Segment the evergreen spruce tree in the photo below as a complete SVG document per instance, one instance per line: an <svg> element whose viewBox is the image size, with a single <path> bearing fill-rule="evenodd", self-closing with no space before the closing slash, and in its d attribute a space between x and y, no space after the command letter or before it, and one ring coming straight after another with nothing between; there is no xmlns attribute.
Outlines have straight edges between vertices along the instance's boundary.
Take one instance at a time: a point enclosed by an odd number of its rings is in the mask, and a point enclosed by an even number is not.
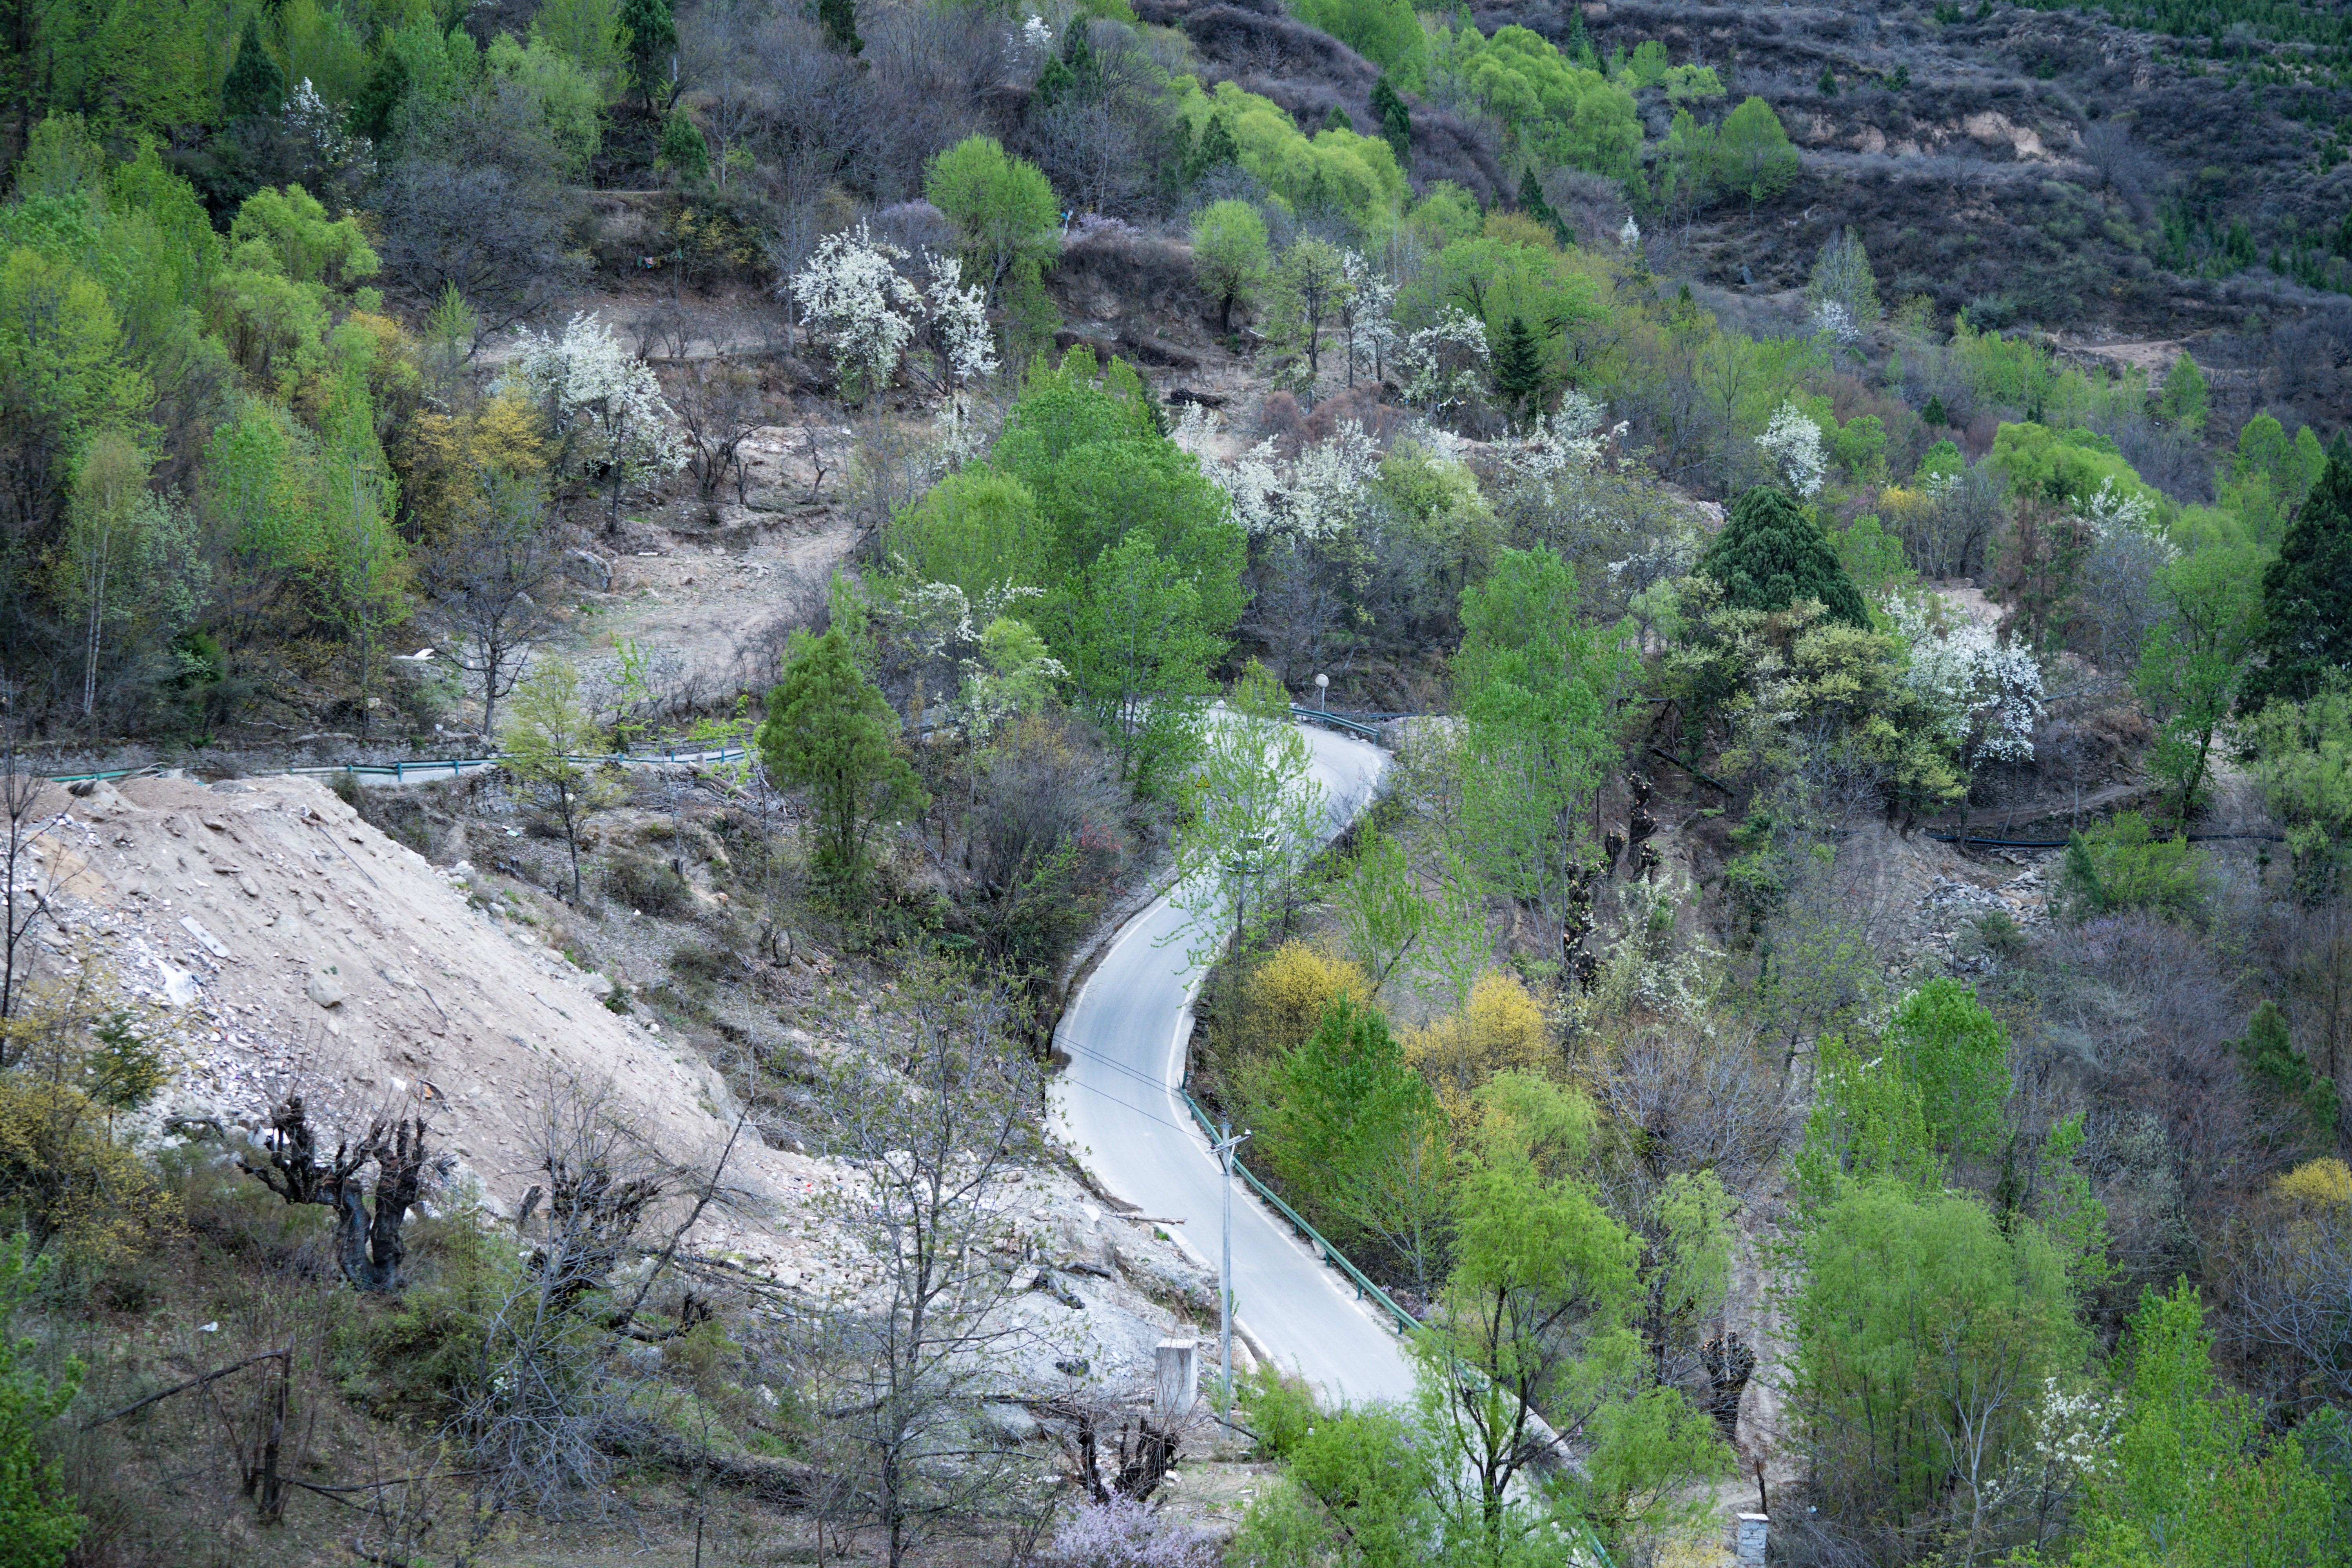
<svg viewBox="0 0 2352 1568"><path fill-rule="evenodd" d="M1518 203L1526 214L1550 227L1559 242L1565 247L1572 245L1573 240L1564 222L1545 195L1534 167L1531 163L1524 170L1518 191Z"/></svg>
<svg viewBox="0 0 2352 1568"><path fill-rule="evenodd" d="M1412 130L1411 110L1383 72L1376 80L1370 91L1370 105L1371 111L1380 122L1381 137L1392 150L1401 167L1409 163Z"/></svg>
<svg viewBox="0 0 2352 1568"><path fill-rule="evenodd" d="M411 81L405 61L397 50L387 48L375 68L346 110L347 121L353 133L378 142L387 139L408 93Z"/></svg>
<svg viewBox="0 0 2352 1568"><path fill-rule="evenodd" d="M1540 390L1543 373L1540 346L1535 334L1520 315L1512 315L1494 356L1493 377L1498 396L1516 414L1525 414Z"/></svg>
<svg viewBox="0 0 2352 1568"><path fill-rule="evenodd" d="M236 57L222 88L223 112L234 121L276 114L283 106L286 88L284 75L260 41L256 20L248 16Z"/></svg>
<svg viewBox="0 0 2352 1568"><path fill-rule="evenodd" d="M677 48L677 38L671 0L622 0L618 19L619 30L624 34L629 83L649 104L667 74Z"/></svg>
<svg viewBox="0 0 2352 1568"><path fill-rule="evenodd" d="M2330 671L2352 670L2352 448L2340 432L2331 445L2326 466L2286 532L2277 558L2265 568L2263 587L2264 626L2255 644L2263 660L2246 676L2241 708L2251 713L2271 700L2304 701L2319 689Z"/></svg>
<svg viewBox="0 0 2352 1568"><path fill-rule="evenodd" d="M1218 168L1239 161L1239 149L1221 113L1213 113L1189 157L1183 173L1186 184L1195 183Z"/></svg>
<svg viewBox="0 0 2352 1568"><path fill-rule="evenodd" d="M854 0L818 0L818 18L828 46L853 56L862 54L863 43L857 30Z"/></svg>
<svg viewBox="0 0 2352 1568"><path fill-rule="evenodd" d="M1867 629L1870 621L1863 596L1819 528L1789 495L1779 489L1760 487L1748 490L1735 501L1727 523L1701 558L1696 572L1720 583L1728 606L1775 612L1806 598L1822 602L1830 618Z"/></svg>
<svg viewBox="0 0 2352 1568"><path fill-rule="evenodd" d="M859 670L838 627L819 639L797 636L780 684L770 693L766 718L754 737L770 773L787 785L809 789L815 808L816 839L814 868L820 880L839 897L851 898L863 887L867 868L866 844L878 824L920 816L930 802L915 772L896 747L899 721L883 695Z"/></svg>
<svg viewBox="0 0 2352 1568"><path fill-rule="evenodd" d="M658 163L683 180L695 181L707 177L709 167L709 145L703 133L681 108L672 112L666 123L657 156Z"/></svg>
<svg viewBox="0 0 2352 1568"><path fill-rule="evenodd" d="M2265 1000L2252 1016L2247 1036L2236 1045L2249 1077L2301 1112L2319 1142L2331 1144L2337 1117L2337 1097L2334 1083L2314 1070L2304 1056L2294 1050L2285 1016L2273 1001Z"/></svg>

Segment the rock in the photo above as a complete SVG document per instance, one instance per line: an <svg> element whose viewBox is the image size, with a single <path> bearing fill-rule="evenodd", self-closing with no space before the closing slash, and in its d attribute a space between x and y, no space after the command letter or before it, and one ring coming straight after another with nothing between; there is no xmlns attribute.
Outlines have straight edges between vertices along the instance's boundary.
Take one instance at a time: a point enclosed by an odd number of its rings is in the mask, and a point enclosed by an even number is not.
<svg viewBox="0 0 2352 1568"><path fill-rule="evenodd" d="M1042 1428L1037 1419L1019 1404L992 1402L981 1405L976 1423L982 1436L1007 1446L1018 1446L1042 1435Z"/></svg>
<svg viewBox="0 0 2352 1568"><path fill-rule="evenodd" d="M321 1008L333 1008L345 1001L348 993L337 975L322 972L312 973L308 984L307 992L310 999Z"/></svg>
<svg viewBox="0 0 2352 1568"><path fill-rule="evenodd" d="M157 959L157 965L163 973L164 994L168 1002L176 1006L188 1006L195 1001L198 994L198 984L194 974Z"/></svg>
<svg viewBox="0 0 2352 1568"><path fill-rule="evenodd" d="M600 1000L610 997L615 990L614 983L600 972L590 972L583 977L583 984L590 993Z"/></svg>
<svg viewBox="0 0 2352 1568"><path fill-rule="evenodd" d="M611 592L611 565L602 557L584 549L567 552L562 560L562 570L566 578L581 586L598 592Z"/></svg>

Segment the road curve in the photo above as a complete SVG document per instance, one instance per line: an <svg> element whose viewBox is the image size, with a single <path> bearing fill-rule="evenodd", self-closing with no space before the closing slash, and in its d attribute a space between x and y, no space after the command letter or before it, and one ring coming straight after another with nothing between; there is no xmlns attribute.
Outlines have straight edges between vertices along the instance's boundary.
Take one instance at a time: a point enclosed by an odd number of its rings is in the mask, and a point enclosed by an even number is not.
<svg viewBox="0 0 2352 1568"><path fill-rule="evenodd" d="M1055 1037L1069 1064L1053 1084L1052 1121L1056 1133L1110 1194L1151 1215L1182 1219L1171 1231L1213 1272L1219 1259L1222 1176L1198 1126L1179 1097L1194 997L1204 976L1186 965L1185 912L1162 897L1123 925L1066 1012ZM1326 1265L1236 1179L1233 1205L1233 1268L1237 1321L1285 1367L1302 1374L1330 1401L1402 1400L1412 1394L1412 1374L1399 1338L1355 1298L1354 1287ZM1326 789L1333 835L1370 799L1388 758L1363 742L1308 727L1315 773Z"/></svg>

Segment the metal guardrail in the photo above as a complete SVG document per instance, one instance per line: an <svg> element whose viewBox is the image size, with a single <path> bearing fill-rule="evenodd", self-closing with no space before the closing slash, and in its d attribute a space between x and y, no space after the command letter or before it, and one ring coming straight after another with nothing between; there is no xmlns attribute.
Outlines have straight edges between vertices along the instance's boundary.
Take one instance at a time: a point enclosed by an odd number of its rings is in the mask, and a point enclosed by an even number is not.
<svg viewBox="0 0 2352 1568"><path fill-rule="evenodd" d="M425 783L446 772L450 778L461 778L467 772L503 766L512 759L509 752L480 758L401 760L387 763L352 763L287 768L258 776L334 776L389 778L395 784L404 784L411 773ZM673 747L665 752L565 755L559 760L578 764L625 766L722 764L749 758L749 748L722 748L715 752L680 752ZM68 784L126 778L155 772L153 764L142 767L78 775L49 775L49 783Z"/></svg>
<svg viewBox="0 0 2352 1568"><path fill-rule="evenodd" d="M1295 718L1324 724L1334 729L1356 734L1377 743L1381 739L1380 729L1352 717L1293 704L1290 710Z"/></svg>
<svg viewBox="0 0 2352 1568"><path fill-rule="evenodd" d="M1320 1258L1337 1266L1357 1286L1359 1300L1370 1300L1392 1317L1400 1333L1409 1334L1421 1326L1418 1321L1271 1189L1236 1158L1234 1166L1254 1190L1315 1246ZM1192 1097L1187 1087L1178 1087L1187 1105L1213 1143L1218 1135L1202 1107Z"/></svg>

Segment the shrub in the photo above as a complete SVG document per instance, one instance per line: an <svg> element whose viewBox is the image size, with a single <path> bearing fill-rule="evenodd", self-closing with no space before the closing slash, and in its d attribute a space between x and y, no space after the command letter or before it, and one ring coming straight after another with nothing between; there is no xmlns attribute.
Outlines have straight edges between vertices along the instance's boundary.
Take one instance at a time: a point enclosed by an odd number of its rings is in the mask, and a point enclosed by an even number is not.
<svg viewBox="0 0 2352 1568"><path fill-rule="evenodd" d="M14 1339L9 1328L14 1310L35 1291L55 1262L32 1257L29 1237L21 1233L0 1246L0 1568L58 1568L80 1538L86 1523L65 1491L60 1466L36 1448L44 1427L71 1402L81 1382L81 1363L69 1360L59 1380L51 1384L18 1363L34 1342Z"/></svg>
<svg viewBox="0 0 2352 1568"><path fill-rule="evenodd" d="M691 889L678 870L648 857L626 854L615 857L605 869L602 884L607 897L643 914L662 918L679 918L692 913L696 905Z"/></svg>
<svg viewBox="0 0 2352 1568"><path fill-rule="evenodd" d="M2071 837L2053 910L2073 923L2103 915L2143 909L2176 920L2193 920L2202 911L2202 855L2179 836L2168 840L2154 838L2144 817L2137 812L2119 814L2109 825Z"/></svg>
<svg viewBox="0 0 2352 1568"><path fill-rule="evenodd" d="M1374 991L1368 975L1354 963L1331 958L1300 942L1291 941L1257 966L1245 986L1237 1035L1256 1050L1276 1054L1295 1049L1314 1033L1329 1004L1343 993L1367 998Z"/></svg>

